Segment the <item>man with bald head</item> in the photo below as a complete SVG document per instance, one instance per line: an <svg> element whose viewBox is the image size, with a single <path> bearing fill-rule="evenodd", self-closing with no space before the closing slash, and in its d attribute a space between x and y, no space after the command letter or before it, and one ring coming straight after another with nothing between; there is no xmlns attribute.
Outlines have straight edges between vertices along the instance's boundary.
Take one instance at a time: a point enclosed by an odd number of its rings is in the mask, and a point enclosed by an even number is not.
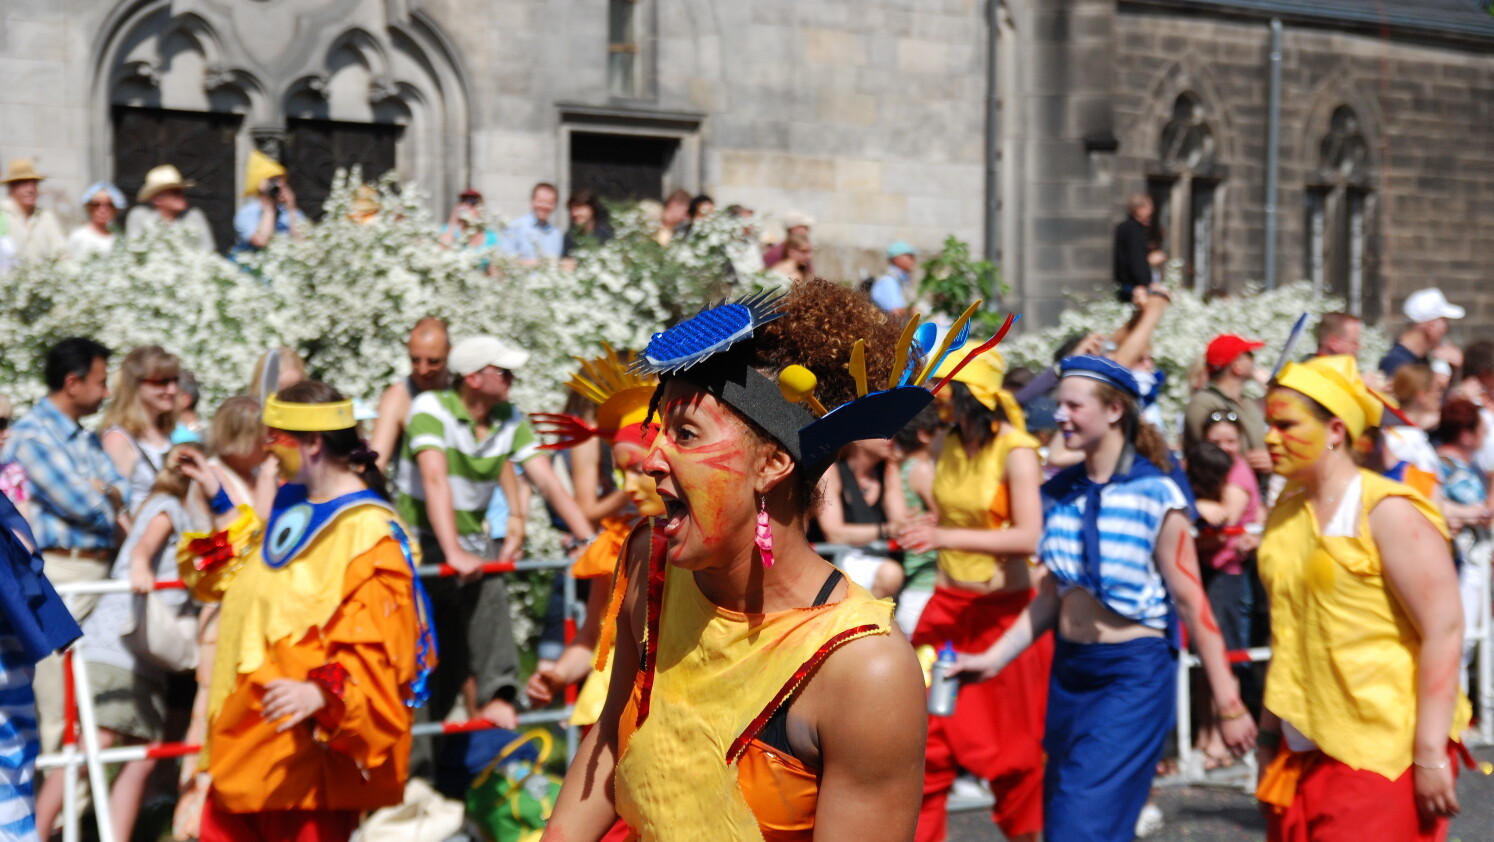
<svg viewBox="0 0 1494 842"><path fill-rule="evenodd" d="M427 316L416 323L407 342L411 371L409 376L390 385L381 398L378 408L378 416L371 439L371 447L378 455L378 465L382 471L399 451L399 445L414 397L424 391L449 388L450 376L447 370L447 359L450 349L450 341L445 321Z"/></svg>

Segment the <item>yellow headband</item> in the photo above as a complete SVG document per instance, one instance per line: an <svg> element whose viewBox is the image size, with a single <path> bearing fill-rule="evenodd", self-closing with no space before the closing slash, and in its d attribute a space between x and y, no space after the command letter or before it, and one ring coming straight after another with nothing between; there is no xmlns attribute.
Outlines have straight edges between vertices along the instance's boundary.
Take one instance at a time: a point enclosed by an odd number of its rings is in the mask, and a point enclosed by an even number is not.
<svg viewBox="0 0 1494 842"><path fill-rule="evenodd" d="M987 408L994 411L999 403L1011 424L1017 429L1025 432L1025 417L1020 406L1011 393L1003 388L1006 363L998 350L993 348L970 360L953 378L955 382L963 383L980 403ZM935 371L931 379L936 382L943 378L965 358L957 352L948 356Z"/></svg>
<svg viewBox="0 0 1494 842"><path fill-rule="evenodd" d="M349 400L327 403L308 404L283 402L275 396L269 396L263 411L263 422L268 427L294 432L325 432L353 428L356 424L353 409L353 402Z"/></svg>
<svg viewBox="0 0 1494 842"><path fill-rule="evenodd" d="M1354 359L1348 355L1318 357L1304 363L1288 363L1274 381L1275 385L1295 390L1315 400L1343 422L1352 438L1357 438L1369 427L1379 425L1384 405L1368 388L1360 377Z"/></svg>

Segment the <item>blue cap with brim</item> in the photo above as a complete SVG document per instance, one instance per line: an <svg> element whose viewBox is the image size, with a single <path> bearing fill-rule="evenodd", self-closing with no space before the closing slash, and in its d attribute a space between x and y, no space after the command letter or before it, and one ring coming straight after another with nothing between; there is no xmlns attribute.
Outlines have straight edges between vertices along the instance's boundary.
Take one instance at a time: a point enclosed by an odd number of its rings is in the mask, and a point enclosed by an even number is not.
<svg viewBox="0 0 1494 842"><path fill-rule="evenodd" d="M905 255L917 255L916 251L911 245L904 241L899 240L892 243L887 249L886 254L889 259Z"/></svg>
<svg viewBox="0 0 1494 842"><path fill-rule="evenodd" d="M1089 355L1065 357L1059 364L1060 377L1083 377L1107 383L1121 390L1134 399L1138 400L1142 397L1140 388L1134 375L1125 367L1105 357Z"/></svg>

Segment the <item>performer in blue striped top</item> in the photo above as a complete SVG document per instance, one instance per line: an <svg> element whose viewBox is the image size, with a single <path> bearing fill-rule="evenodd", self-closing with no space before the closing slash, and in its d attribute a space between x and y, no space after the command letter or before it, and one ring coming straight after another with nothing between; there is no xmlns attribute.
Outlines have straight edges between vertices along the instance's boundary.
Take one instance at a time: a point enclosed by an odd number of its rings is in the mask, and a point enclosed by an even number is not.
<svg viewBox="0 0 1494 842"><path fill-rule="evenodd" d="M1044 485L1045 525L1038 556L1049 571L1038 596L1006 634L984 653L961 655L957 669L980 681L996 674L1036 639L1057 626L1045 736L1044 827L1046 837L1070 842L1130 842L1168 732L1174 724L1179 617L1186 623L1207 674L1228 747L1238 755L1252 747L1256 731L1229 667L1222 638L1202 588L1195 549L1189 531L1191 501L1158 430L1139 420L1139 389L1130 371L1103 357L1070 357L1061 364L1057 420L1067 447L1084 453L1085 461L1064 471Z"/></svg>

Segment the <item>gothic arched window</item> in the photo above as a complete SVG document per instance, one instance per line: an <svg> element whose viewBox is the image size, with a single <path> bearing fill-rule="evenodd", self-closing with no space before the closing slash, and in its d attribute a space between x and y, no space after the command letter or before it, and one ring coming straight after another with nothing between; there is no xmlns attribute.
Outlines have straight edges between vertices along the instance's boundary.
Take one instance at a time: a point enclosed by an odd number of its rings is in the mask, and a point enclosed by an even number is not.
<svg viewBox="0 0 1494 842"><path fill-rule="evenodd" d="M1316 290L1345 298L1349 311L1372 321L1378 318L1379 289L1374 270L1374 240L1371 223L1374 206L1373 178L1370 151L1359 117L1351 107L1342 104L1332 112L1327 131L1318 144L1318 160L1305 188L1304 273Z"/></svg>
<svg viewBox="0 0 1494 842"><path fill-rule="evenodd" d="M1216 236L1216 208L1224 171L1217 159L1217 143L1209 109L1198 95L1190 91L1180 94L1173 103L1172 111L1160 134L1157 160L1148 179L1148 189L1155 206L1153 225L1159 244L1171 258L1181 257L1185 264L1185 277L1196 292L1204 293L1219 283L1215 270Z"/></svg>

